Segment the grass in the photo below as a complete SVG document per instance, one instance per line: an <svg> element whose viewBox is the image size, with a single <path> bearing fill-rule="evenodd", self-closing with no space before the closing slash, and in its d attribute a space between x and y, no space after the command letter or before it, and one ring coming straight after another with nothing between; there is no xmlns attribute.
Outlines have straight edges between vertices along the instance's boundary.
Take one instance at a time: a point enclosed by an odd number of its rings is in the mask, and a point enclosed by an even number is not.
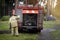
<svg viewBox="0 0 60 40"><path fill-rule="evenodd" d="M55 39L56 40L60 40L60 30L56 30L58 31L51 32L51 34Z"/></svg>
<svg viewBox="0 0 60 40"><path fill-rule="evenodd" d="M9 26L8 21L0 21L0 30L9 30Z"/></svg>
<svg viewBox="0 0 60 40"><path fill-rule="evenodd" d="M38 35L36 34L29 34L25 33L24 35L24 33L20 33L20 35L18 37L14 36L13 36L10 34L0 34L0 40L36 40L36 39Z"/></svg>
<svg viewBox="0 0 60 40"><path fill-rule="evenodd" d="M53 27L57 25L60 25L60 20L55 20L57 21L44 21L43 26L45 28L49 28Z"/></svg>
<svg viewBox="0 0 60 40"><path fill-rule="evenodd" d="M49 34L52 34L50 35L56 39L54 40L60 40L60 30L55 30L57 31L53 31ZM56 21L55 22L53 25L60 25L60 20L58 20ZM52 24L52 23L51 22L51 24Z"/></svg>

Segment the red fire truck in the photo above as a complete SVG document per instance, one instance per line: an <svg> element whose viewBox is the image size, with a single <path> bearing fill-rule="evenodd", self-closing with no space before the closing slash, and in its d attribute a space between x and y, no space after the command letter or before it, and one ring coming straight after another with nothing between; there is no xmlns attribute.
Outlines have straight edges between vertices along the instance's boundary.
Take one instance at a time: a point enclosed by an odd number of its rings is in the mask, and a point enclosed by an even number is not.
<svg viewBox="0 0 60 40"><path fill-rule="evenodd" d="M34 8L34 6L30 4L29 6L29 4L25 5L23 2L19 2L19 3L16 7L15 11L16 15L19 15L20 17L20 21L18 23L19 32L20 30L29 31L34 31L35 30L36 32L36 29L39 33L43 28L43 13L44 9L43 11L44 8L41 6L35 6ZM11 13L14 14L14 13L15 12Z"/></svg>

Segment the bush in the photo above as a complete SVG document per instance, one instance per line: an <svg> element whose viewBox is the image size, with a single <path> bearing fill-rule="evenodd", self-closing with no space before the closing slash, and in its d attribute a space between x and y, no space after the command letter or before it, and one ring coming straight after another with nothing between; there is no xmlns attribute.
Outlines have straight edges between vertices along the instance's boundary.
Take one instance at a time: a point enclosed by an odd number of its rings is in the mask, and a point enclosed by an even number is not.
<svg viewBox="0 0 60 40"><path fill-rule="evenodd" d="M8 21L10 17L11 16L3 16L1 19L1 21Z"/></svg>

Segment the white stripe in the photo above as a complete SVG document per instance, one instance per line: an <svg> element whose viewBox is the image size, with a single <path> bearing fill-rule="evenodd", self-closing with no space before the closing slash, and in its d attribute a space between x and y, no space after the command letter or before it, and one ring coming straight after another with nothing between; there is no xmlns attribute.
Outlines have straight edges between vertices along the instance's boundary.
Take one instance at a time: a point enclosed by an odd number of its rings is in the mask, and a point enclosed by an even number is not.
<svg viewBox="0 0 60 40"><path fill-rule="evenodd" d="M32 13L34 13L36 12L32 10Z"/></svg>
<svg viewBox="0 0 60 40"><path fill-rule="evenodd" d="M28 9L26 12L27 13L29 13Z"/></svg>

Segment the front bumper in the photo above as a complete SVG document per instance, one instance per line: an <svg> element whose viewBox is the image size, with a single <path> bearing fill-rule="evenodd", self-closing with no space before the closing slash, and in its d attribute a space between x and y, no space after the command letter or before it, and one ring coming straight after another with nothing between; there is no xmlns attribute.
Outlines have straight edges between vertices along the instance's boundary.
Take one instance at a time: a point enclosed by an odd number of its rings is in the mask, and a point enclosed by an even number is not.
<svg viewBox="0 0 60 40"><path fill-rule="evenodd" d="M42 30L42 28L41 27L33 26L23 26L19 28L19 30L28 31L33 31L36 30L34 31L38 30Z"/></svg>

